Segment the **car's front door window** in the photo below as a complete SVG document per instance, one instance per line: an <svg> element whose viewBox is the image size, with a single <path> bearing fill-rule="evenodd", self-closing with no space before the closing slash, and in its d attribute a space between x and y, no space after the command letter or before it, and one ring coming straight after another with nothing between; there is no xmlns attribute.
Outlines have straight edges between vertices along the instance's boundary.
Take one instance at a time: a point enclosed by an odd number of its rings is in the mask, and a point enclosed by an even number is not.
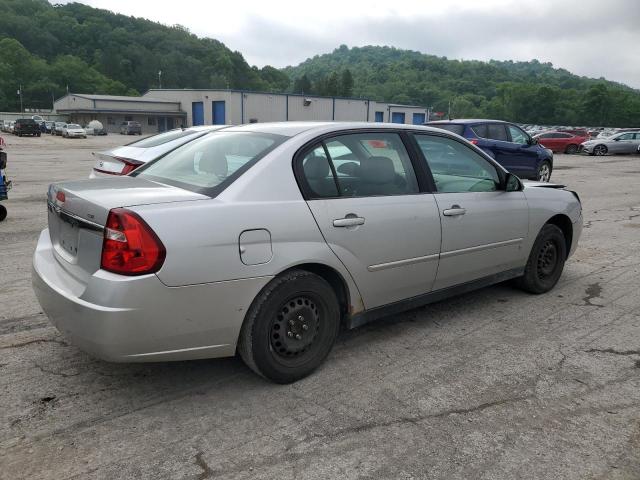
<svg viewBox="0 0 640 480"><path fill-rule="evenodd" d="M508 141L506 130L504 124L498 123L488 123L487 126L487 138L502 141Z"/></svg>
<svg viewBox="0 0 640 480"><path fill-rule="evenodd" d="M438 193L480 192L495 191L499 189L500 179L496 169L492 164L470 148L457 141L444 137L416 134L415 138L426 160L435 182Z"/></svg>

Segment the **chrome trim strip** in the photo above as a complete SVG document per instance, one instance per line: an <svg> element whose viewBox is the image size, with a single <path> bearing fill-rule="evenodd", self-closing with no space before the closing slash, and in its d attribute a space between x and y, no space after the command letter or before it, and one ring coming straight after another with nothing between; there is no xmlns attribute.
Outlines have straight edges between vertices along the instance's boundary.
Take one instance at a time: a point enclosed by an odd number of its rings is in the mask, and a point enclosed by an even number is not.
<svg viewBox="0 0 640 480"><path fill-rule="evenodd" d="M439 254L434 254L430 255L417 257L395 261L372 265L367 268L368 271L373 272L403 266L434 260L436 260L439 258Z"/></svg>
<svg viewBox="0 0 640 480"><path fill-rule="evenodd" d="M101 232L105 231L103 226L85 219L74 214L65 211L60 207L54 204L50 201L47 201L49 210L58 215L62 220L72 224L77 224L81 228L83 228L95 231Z"/></svg>
<svg viewBox="0 0 640 480"><path fill-rule="evenodd" d="M523 238L517 238L499 242L498 242L455 250L441 253L440 258L447 258L459 255L485 250L496 248L504 246L513 245L518 244L523 242Z"/></svg>

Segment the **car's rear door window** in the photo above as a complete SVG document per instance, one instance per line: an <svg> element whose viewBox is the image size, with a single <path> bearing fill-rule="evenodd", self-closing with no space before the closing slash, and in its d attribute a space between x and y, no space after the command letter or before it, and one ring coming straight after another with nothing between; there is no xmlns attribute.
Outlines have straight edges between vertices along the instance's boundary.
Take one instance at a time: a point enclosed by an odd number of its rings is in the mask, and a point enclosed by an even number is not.
<svg viewBox="0 0 640 480"><path fill-rule="evenodd" d="M475 135L479 137L480 138L487 138L487 124L482 123L484 124L480 124L474 125L471 128Z"/></svg>
<svg viewBox="0 0 640 480"><path fill-rule="evenodd" d="M324 198L337 196L346 197L359 197L389 195L405 195L419 192L418 183L408 154L398 133L363 133L344 135L331 138L312 148L303 159L301 172L309 188L311 198ZM335 181L335 187L331 185L331 181Z"/></svg>
<svg viewBox="0 0 640 480"><path fill-rule="evenodd" d="M495 191L499 189L500 179L496 167L472 149L453 139L432 135L415 134L415 139L425 158L434 180L438 193L480 192Z"/></svg>
<svg viewBox="0 0 640 480"><path fill-rule="evenodd" d="M505 127L505 125L500 123L487 123L487 138L495 140L504 141L509 141Z"/></svg>
<svg viewBox="0 0 640 480"><path fill-rule="evenodd" d="M216 195L254 163L272 150L287 138L279 135L250 132L215 132L182 146L162 157L145 165L134 172L132 176L137 176L212 196Z"/></svg>

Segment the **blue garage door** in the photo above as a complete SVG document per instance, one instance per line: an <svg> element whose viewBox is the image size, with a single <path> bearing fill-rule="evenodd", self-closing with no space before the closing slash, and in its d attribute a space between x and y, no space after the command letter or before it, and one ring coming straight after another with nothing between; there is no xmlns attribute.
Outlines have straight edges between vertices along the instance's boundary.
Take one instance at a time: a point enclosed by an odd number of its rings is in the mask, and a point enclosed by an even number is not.
<svg viewBox="0 0 640 480"><path fill-rule="evenodd" d="M425 118L426 118L424 113L413 113L413 124L416 125L421 125L425 123Z"/></svg>
<svg viewBox="0 0 640 480"><path fill-rule="evenodd" d="M203 102L192 102L192 120L193 126L204 125L204 115Z"/></svg>
<svg viewBox="0 0 640 480"><path fill-rule="evenodd" d="M384 112L382 111L376 111L375 114L375 122L384 122Z"/></svg>
<svg viewBox="0 0 640 480"><path fill-rule="evenodd" d="M393 112L392 115L391 119L392 123L396 123L403 124L405 123L405 113L401 112Z"/></svg>
<svg viewBox="0 0 640 480"><path fill-rule="evenodd" d="M212 101L212 124L216 125L220 125L225 124L225 101Z"/></svg>

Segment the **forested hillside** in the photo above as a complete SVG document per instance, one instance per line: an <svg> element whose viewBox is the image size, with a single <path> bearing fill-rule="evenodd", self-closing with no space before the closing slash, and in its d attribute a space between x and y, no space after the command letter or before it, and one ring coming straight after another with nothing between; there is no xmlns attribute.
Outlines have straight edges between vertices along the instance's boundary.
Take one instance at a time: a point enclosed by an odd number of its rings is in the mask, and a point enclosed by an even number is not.
<svg viewBox="0 0 640 480"><path fill-rule="evenodd" d="M148 20L121 15L75 3L53 6L45 0L0 0L0 111L19 109L18 89L21 84L25 107L50 108L53 99L62 96L66 91L111 94L137 94L158 86L158 71L162 71L162 86L166 88L230 88L280 92L303 92L312 94L367 97L376 100L432 106L435 111L450 112L456 117L493 117L528 123L620 126L640 126L640 91L610 81L583 78L541 62L460 61L389 47L370 46L350 49L343 45L331 53L314 57L296 66L279 70L269 66L260 68L249 66L240 53L232 51L217 40L197 37L181 26L167 26Z"/></svg>
<svg viewBox="0 0 640 480"><path fill-rule="evenodd" d="M341 72L349 71L353 78L352 94L358 96L434 107L434 111L448 112L450 101L452 115L456 117L482 117L506 119L523 123L640 126L640 91L612 82L576 76L565 70L553 68L551 64L538 62L460 61L389 47L370 46L350 49L343 45L331 53L314 57L294 67L288 67L284 70L295 82L296 88L306 87L310 93L324 93L329 78L340 78Z"/></svg>
<svg viewBox="0 0 640 480"><path fill-rule="evenodd" d="M18 85L23 84L25 105L43 108L50 108L52 95L59 97L68 89L75 92L117 94L134 94L158 86L158 71L162 71L162 86L176 88L241 88L272 91L283 91L289 86L289 79L283 72L269 66L259 69L248 65L240 53L231 51L218 40L198 38L180 26L166 26L147 20L125 16L75 3L53 6L45 0L0 0L0 110L15 110L19 108Z"/></svg>

